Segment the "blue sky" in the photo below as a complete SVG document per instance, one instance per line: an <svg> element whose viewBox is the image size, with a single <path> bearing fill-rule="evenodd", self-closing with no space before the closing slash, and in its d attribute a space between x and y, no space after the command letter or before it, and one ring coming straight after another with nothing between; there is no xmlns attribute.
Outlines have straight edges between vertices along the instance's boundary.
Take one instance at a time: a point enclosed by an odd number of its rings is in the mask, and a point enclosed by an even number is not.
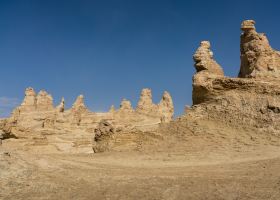
<svg viewBox="0 0 280 200"><path fill-rule="evenodd" d="M256 27L259 32L265 32L268 36L273 47L280 50L279 1L224 1L144 0L38 0L0 0L0 67L1 71L0 86L0 116L7 116L15 105L20 103L24 96L24 88L31 86L37 91L44 89L53 95L56 104L64 95L68 108L79 94L84 94L87 106L93 111L107 111L113 103L117 108L122 98L128 98L135 107L138 100L141 89L147 87L152 89L155 103L159 101L164 90L169 91L173 97L176 115L182 114L185 105L191 105L192 77L194 72L192 56L201 40L209 40L216 59L228 76L237 76L239 68L239 47L240 23L245 19L253 19L257 22Z"/></svg>

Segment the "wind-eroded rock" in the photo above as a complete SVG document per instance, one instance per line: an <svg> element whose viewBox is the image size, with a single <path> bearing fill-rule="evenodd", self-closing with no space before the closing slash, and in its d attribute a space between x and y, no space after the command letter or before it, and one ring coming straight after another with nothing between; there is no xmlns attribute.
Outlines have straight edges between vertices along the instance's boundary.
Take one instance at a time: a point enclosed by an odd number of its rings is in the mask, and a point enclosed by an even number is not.
<svg viewBox="0 0 280 200"><path fill-rule="evenodd" d="M207 87L209 87L209 82L208 84L209 79L224 75L223 71L219 64L215 61L213 57L213 53L210 49L210 42L208 41L202 41L199 47L195 53L193 57L195 63L194 66L197 72L193 77L193 90L192 94L193 104L197 104L203 102L204 98L208 98L205 94L208 89Z"/></svg>
<svg viewBox="0 0 280 200"><path fill-rule="evenodd" d="M52 110L54 109L53 104L53 100L52 96L45 91L43 90L42 90L38 93L37 98L36 108L37 110L46 111Z"/></svg>
<svg viewBox="0 0 280 200"><path fill-rule="evenodd" d="M195 67L197 72L205 71L209 73L223 76L224 74L223 70L222 69L218 63L213 59L213 53L210 49L211 46L209 41L202 41L200 44L200 46L196 51L193 57L193 58L195 62Z"/></svg>
<svg viewBox="0 0 280 200"><path fill-rule="evenodd" d="M129 100L123 99L121 102L121 104L119 110L119 111L124 112L133 112L134 111L132 107L131 102Z"/></svg>
<svg viewBox="0 0 280 200"><path fill-rule="evenodd" d="M194 66L198 72L194 75L193 82L193 100L194 106L188 109L187 115L191 118L208 119L215 120L221 123L227 123L231 124L235 127L242 126L247 126L251 128L256 128L256 131L276 134L280 134L280 117L279 112L280 92L280 82L278 74L280 64L279 53L271 48L265 35L257 33L254 26L255 22L252 20L247 20L242 23L243 33L241 37L241 67L239 75L240 78L231 78L225 77L220 73L214 73L212 62L208 62L210 56L201 56L200 63L204 63L204 67L198 67L198 61L196 58ZM201 52L201 46L199 51ZM197 57L196 53L194 57Z"/></svg>
<svg viewBox="0 0 280 200"><path fill-rule="evenodd" d="M36 110L37 102L36 93L33 88L30 87L25 90L25 96L23 101L20 107L20 110L23 112L28 112Z"/></svg>
<svg viewBox="0 0 280 200"><path fill-rule="evenodd" d="M241 35L240 45L241 59L241 65L239 75L239 77L244 78L259 78L263 79L272 78L280 78L280 52L275 50L271 47L267 38L264 33L257 33L255 27L255 21L251 20L244 20L241 26L241 30L244 32Z"/></svg>
<svg viewBox="0 0 280 200"><path fill-rule="evenodd" d="M172 98L170 94L166 91L165 91L160 102L158 106L159 107L159 111L161 115L161 122L169 122L173 119L174 111L174 107Z"/></svg>

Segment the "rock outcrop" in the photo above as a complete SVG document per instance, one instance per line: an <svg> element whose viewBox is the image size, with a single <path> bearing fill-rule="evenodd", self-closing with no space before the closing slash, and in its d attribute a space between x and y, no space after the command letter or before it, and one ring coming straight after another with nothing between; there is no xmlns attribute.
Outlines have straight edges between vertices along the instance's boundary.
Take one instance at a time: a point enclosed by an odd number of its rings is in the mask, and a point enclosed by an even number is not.
<svg viewBox="0 0 280 200"><path fill-rule="evenodd" d="M222 69L218 63L213 59L213 53L210 49L211 46L209 41L202 41L200 44L200 46L196 51L193 57L193 58L195 62L195 67L197 72L201 72L201 71L209 73L223 76L224 74L223 70Z"/></svg>
<svg viewBox="0 0 280 200"><path fill-rule="evenodd" d="M61 146L61 137L66 137L64 146L70 139L75 143L79 143L83 144L83 148L91 148L91 136L100 124L104 125L103 121L109 121L115 124L119 127L123 127L128 133L135 129L143 130L141 129L149 130L154 129L162 122L170 121L173 114L173 109L168 109L172 102L171 96L166 94L160 105L152 104L152 99L148 104L143 98L143 109L148 111L147 105L153 105L154 108L152 116L144 112L139 112L134 109L129 101L125 99L121 102L120 108L116 110L113 106L108 113L101 113L91 112L85 105L83 95L78 96L70 109L65 109L65 101L63 97L61 101L56 107L53 104L53 100L52 96L42 89L38 94L31 88L27 88L23 102L19 107L15 108L11 116L0 123L0 130L4 131L7 134L20 138L28 138L32 140L32 138L40 138L41 142L37 141L39 144L48 142L55 146L62 151L64 150ZM80 151L75 147L69 147L69 151ZM60 137L56 139L56 135ZM149 90L146 90L148 95ZM151 90L149 95L151 96Z"/></svg>
<svg viewBox="0 0 280 200"><path fill-rule="evenodd" d="M57 112L61 112L61 113L65 111L65 100L66 99L62 98L60 103L56 108Z"/></svg>
<svg viewBox="0 0 280 200"><path fill-rule="evenodd" d="M145 88L144 88L141 93L140 98L137 105L136 111L140 113L151 114L155 114L156 110L157 109L155 104L153 104L152 96L152 92L151 89Z"/></svg>
<svg viewBox="0 0 280 200"><path fill-rule="evenodd" d="M202 41L199 47L193 56L196 72L193 77L193 105L186 107L184 115L173 121L174 106L171 96L168 92L164 92L162 99L157 105L153 103L151 89L143 89L136 109L133 108L130 101L123 99L119 109L115 110L113 106L108 113L91 112L85 105L83 95L79 96L71 108L67 110L64 106L64 99L54 110L51 96L45 92L41 92L36 96L35 91L31 88L26 89L24 101L19 107L15 109L11 117L0 122L0 129L5 133L11 133L22 138L40 138L39 144L50 142L60 151L74 149L74 145L93 148L95 152L110 151L123 151L143 149L145 145L149 145L153 148L156 144L161 150L176 146L179 140L182 146L188 138L183 135L187 132L195 136L205 135L213 141L212 137L217 132L221 135L225 132L229 132L234 137L239 134L238 130L249 130L255 134L263 135L263 137L280 137L280 105L279 52L271 48L265 35L257 33L254 26L255 22L251 20L247 20L242 23L241 47L241 66L239 76L234 78L225 77L222 69L219 64L215 61L208 41ZM89 138L94 134L93 147L89 142ZM174 141L174 133L177 137ZM248 137L245 133L242 137Z"/></svg>
<svg viewBox="0 0 280 200"><path fill-rule="evenodd" d="M125 99L124 98L121 102L119 110L121 112L133 112L134 110L132 107L131 102L129 100Z"/></svg>
<svg viewBox="0 0 280 200"><path fill-rule="evenodd" d="M76 100L72 106L71 110L73 111L71 112L86 112L88 110L86 106L85 105L84 101L84 97L83 95L79 95Z"/></svg>
<svg viewBox="0 0 280 200"><path fill-rule="evenodd" d="M46 111L53 110L54 108L53 104L53 100L52 96L45 91L43 90L41 90L38 94L36 98L37 99L36 108L38 110L42 111Z"/></svg>
<svg viewBox="0 0 280 200"><path fill-rule="evenodd" d="M107 120L101 120L96 128L95 127L94 134L95 132L93 139L93 150L95 153L100 152L106 151L106 150L110 149L109 143L108 143L110 140L110 136L111 138L114 133L115 135L116 130L114 126ZM103 141L106 141L105 144ZM102 144L99 143L103 142Z"/></svg>
<svg viewBox="0 0 280 200"><path fill-rule="evenodd" d="M165 91L159 104L154 104L152 98L152 93L151 89L146 88L142 90L138 104L136 110L136 112L155 117L159 117L161 120L161 122L169 122L173 119L174 109L173 101L171 95L166 91Z"/></svg>
<svg viewBox="0 0 280 200"><path fill-rule="evenodd" d="M265 37L256 33L252 21L246 21L242 23L243 30L245 35L241 36L241 56L241 75L237 78L225 77L222 69L213 58L213 53L210 49L210 43L205 41L201 42L200 46L194 55L194 65L196 72L193 78L193 105L185 107L185 114L167 124L163 123L156 129L145 132L138 131L134 132L125 128L118 132L110 132L110 136L100 138L95 147L100 147L101 151L110 151L139 150L140 145L142 150L149 145L153 146L153 151L160 150L173 145L171 141L176 137L184 140L179 148L186 148L183 143L188 141L190 135L200 138L206 137L217 145L225 136L230 138L229 143L231 146L231 140L238 140L237 143L241 141L244 137L248 137L246 143L254 143L256 139L255 135L262 138L280 138L280 83L277 64L271 67L271 60L277 61L277 51L271 49ZM171 120L173 111L172 100L169 94L165 92L161 101L158 105L153 105L151 91L145 88L142 92L136 111L140 113L158 114L161 118L162 122ZM244 42L244 38L248 39L248 43ZM155 112L151 112L151 108L155 108ZM278 143L279 141L268 141ZM257 41L254 37L260 38ZM149 141L145 141L149 137ZM248 59L245 63L244 60ZM203 144L199 147L202 148Z"/></svg>
<svg viewBox="0 0 280 200"><path fill-rule="evenodd" d="M165 91L160 102L158 106L159 107L159 111L161 116L161 122L169 122L173 119L174 111L174 107L172 98L170 94L166 91Z"/></svg>
<svg viewBox="0 0 280 200"><path fill-rule="evenodd" d="M239 75L239 77L244 78L259 78L263 79L272 78L280 78L280 52L275 50L271 47L267 38L264 33L257 33L255 27L255 21L251 20L244 20L241 26L241 30L244 32L241 35L240 45L241 59L241 65Z"/></svg>
<svg viewBox="0 0 280 200"><path fill-rule="evenodd" d="M280 82L278 74L278 59L279 53L271 48L265 35L257 33L254 26L255 22L252 20L247 20L242 23L243 33L241 37L241 69L239 75L240 78L231 78L222 76L222 73L214 73L218 70L212 70L213 66L212 62L208 62L210 56L201 56L200 62L204 63L203 68L198 68L197 64L198 60L196 58L194 66L198 72L194 75L193 82L193 106L189 108L186 115L190 118L196 118L202 120L210 120L220 121L220 123L232 124L235 127L243 126L257 129L255 130L261 133L267 132L280 135L280 118L279 112L280 92ZM198 57L196 52L194 58ZM202 74L203 71L208 72ZM201 46L199 50L201 53Z"/></svg>
<svg viewBox="0 0 280 200"><path fill-rule="evenodd" d="M25 90L25 96L23 101L19 109L20 109L21 112L26 112L35 111L37 106L37 102L36 93L33 88L30 87Z"/></svg>
<svg viewBox="0 0 280 200"><path fill-rule="evenodd" d="M209 80L218 76L224 76L224 73L222 69L219 64L215 61L213 57L213 53L210 49L210 42L208 41L202 41L199 47L195 53L193 57L195 63L194 66L196 70L197 73L193 76L193 95L192 93L193 104L197 104L203 102L206 97L205 93L208 89L209 85Z"/></svg>

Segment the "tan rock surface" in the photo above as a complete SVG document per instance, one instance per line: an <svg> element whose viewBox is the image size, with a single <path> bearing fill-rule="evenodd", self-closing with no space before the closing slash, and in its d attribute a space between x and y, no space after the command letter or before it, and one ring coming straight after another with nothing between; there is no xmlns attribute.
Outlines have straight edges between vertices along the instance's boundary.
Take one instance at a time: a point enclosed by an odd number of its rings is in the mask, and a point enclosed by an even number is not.
<svg viewBox="0 0 280 200"><path fill-rule="evenodd" d="M280 52L275 50L271 47L267 38L265 34L261 33L257 33L255 27L255 21L251 20L246 20L241 24L241 29L243 32L241 36L240 46L241 58L241 65L239 75L239 77L244 78L246 77L251 78L259 78L263 79L272 78L280 78Z"/></svg>
<svg viewBox="0 0 280 200"><path fill-rule="evenodd" d="M45 91L43 90L41 90L38 94L36 100L37 98L36 106L37 104L36 109L38 110L45 111L49 111L54 109L53 103L53 99L52 96Z"/></svg>
<svg viewBox="0 0 280 200"><path fill-rule="evenodd" d="M23 101L20 107L20 110L23 112L27 111L27 112L36 110L37 103L36 94L33 88L30 87L25 90L25 96Z"/></svg>
<svg viewBox="0 0 280 200"><path fill-rule="evenodd" d="M170 94L166 91L165 91L160 102L158 106L159 107L159 111L162 117L161 116L161 121L164 122L169 122L173 119L174 111L174 107L172 98Z"/></svg>

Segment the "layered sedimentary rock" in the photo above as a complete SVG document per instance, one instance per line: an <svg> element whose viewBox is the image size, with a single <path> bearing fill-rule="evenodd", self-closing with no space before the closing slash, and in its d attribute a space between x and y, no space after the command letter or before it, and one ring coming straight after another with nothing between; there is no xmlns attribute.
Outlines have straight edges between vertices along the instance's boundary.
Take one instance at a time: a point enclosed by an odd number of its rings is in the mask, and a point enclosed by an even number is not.
<svg viewBox="0 0 280 200"><path fill-rule="evenodd" d="M193 78L193 105L186 107L184 115L173 121L174 108L172 98L168 92L164 92L162 99L158 104L153 104L151 89L143 89L136 109L133 108L130 101L123 99L119 109L112 108L108 113L95 113L88 110L85 105L83 96L79 96L70 110L64 109L64 101L55 109L45 110L38 107L38 99L49 99L42 101L45 106L51 106L50 98L46 98L47 94L37 96L34 90L30 88L26 90L24 102L13 113L12 117L3 122L0 129L17 134L21 132L27 135L40 134L44 141L51 141L61 150L61 142L67 138L68 142L73 140L73 146L82 144L88 147L88 135L93 136L93 148L95 152L107 151L138 150L142 148L147 144L152 146L161 141L165 145L162 149L174 146L173 133L177 134L179 138L187 132L194 135L205 134L214 134L216 130L221 135L228 131L233 134L238 134L238 130L249 130L255 134L261 134L268 137L272 135L280 137L280 82L278 72L278 52L271 48L266 37L262 34L256 33L253 20L247 20L242 23L241 50L241 66L239 77L235 78L225 77L222 69L218 63L214 60L213 53L210 48L210 42L202 41L199 47L193 56L196 72ZM57 140L53 139L57 134L61 137ZM202 128L197 124L203 124ZM70 136L76 139L69 139ZM206 136L211 139L211 135Z"/></svg>
<svg viewBox="0 0 280 200"><path fill-rule="evenodd" d="M242 22L241 29L242 31L240 43L241 61L241 65L239 75L239 77L244 78L248 77L249 78L259 78L263 79L272 78L279 78L280 74L280 52L275 50L271 47L267 38L264 33L257 33L255 26L255 21L251 20L247 20Z"/></svg>
<svg viewBox="0 0 280 200"><path fill-rule="evenodd" d="M225 123L235 124L235 126L247 126L254 127L259 131L280 134L280 114L279 110L280 94L280 79L272 77L278 77L278 59L279 53L271 48L265 35L256 33L254 25L256 23L252 20L247 20L242 23L242 28L243 32L241 38L241 67L239 75L240 78L231 78L222 76L222 73L216 73L217 71L222 72L215 64L216 70L206 70L213 68L212 62L209 62L210 55L204 54L199 59L199 63L204 63L203 69L197 67L197 52L194 57L195 62L194 66L198 70L193 79L193 100L194 106L188 109L187 116L200 118L215 119ZM201 51L201 46L198 50ZM206 73L200 73L204 71Z"/></svg>
<svg viewBox="0 0 280 200"><path fill-rule="evenodd" d="M35 143L42 144L50 144L55 146L60 151L70 151L76 152L84 149L91 150L91 138L95 133L96 127L101 126L104 121L109 121L124 130L145 129L151 130L157 127L162 122L170 121L173 115L173 103L172 105L172 109L167 109L171 106L172 100L167 94L159 105L155 105L156 115L149 115L144 112L137 112L132 106L129 100L123 99L119 109L112 107L108 113L101 113L91 112L85 105L83 95L78 96L70 109L65 109L65 101L63 97L61 101L56 107L53 104L53 100L52 96L42 89L37 96L34 88L27 88L25 92L25 96L21 105L15 109L10 117L1 122L0 130L4 131L5 134L12 135L19 138L29 138L33 144L32 138L37 138ZM69 147L69 141L79 144L81 144ZM144 110L148 107L145 102L142 103Z"/></svg>
<svg viewBox="0 0 280 200"><path fill-rule="evenodd" d="M242 140L242 137L250 137L246 142L256 140L250 133L260 135L265 138L280 137L280 80L278 74L278 51L271 49L265 36L255 32L254 22L250 20L242 22L242 30L244 31L241 37L241 71L238 78L233 78L225 77L222 69L218 63L213 59L213 53L210 49L210 42L202 41L199 47L193 56L196 72L193 78L193 105L185 107L185 114L167 124L163 123L155 130L146 132L134 132L134 134L128 134L124 129L118 133L111 132L110 137L100 137L98 142L93 146L101 151L112 151L135 150L139 147L135 144L141 144L142 148L146 145L153 145L153 150L157 149L162 150L168 146L174 145L170 141L174 140L174 135L179 138L188 140L187 134L195 135L199 138L204 136L212 140L218 139L216 143L227 134L233 139ZM149 90L143 90L138 108L138 112L147 112L153 107ZM166 92L162 100L158 105L163 114L172 113L172 100ZM238 137L241 129L245 135ZM149 141L144 141L149 137ZM128 141L131 146L127 145Z"/></svg>

